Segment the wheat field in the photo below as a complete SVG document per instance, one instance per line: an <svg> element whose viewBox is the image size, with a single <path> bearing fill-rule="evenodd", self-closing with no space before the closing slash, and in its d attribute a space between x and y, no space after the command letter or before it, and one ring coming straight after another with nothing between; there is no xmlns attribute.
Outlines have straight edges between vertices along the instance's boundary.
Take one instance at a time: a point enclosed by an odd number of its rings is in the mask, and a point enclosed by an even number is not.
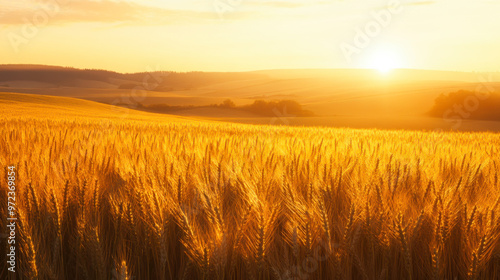
<svg viewBox="0 0 500 280"><path fill-rule="evenodd" d="M18 262L17 279L286 279L500 279L500 194L499 169L500 135L492 133L447 133L263 126L194 121L100 120L96 118L50 118L5 117L0 120L0 163L4 167L14 163L17 169ZM0 205L7 205L7 183L0 181ZM7 279L6 254L1 254L1 279ZM1 207L1 217L7 217L7 207ZM2 247L8 247L2 237Z"/></svg>

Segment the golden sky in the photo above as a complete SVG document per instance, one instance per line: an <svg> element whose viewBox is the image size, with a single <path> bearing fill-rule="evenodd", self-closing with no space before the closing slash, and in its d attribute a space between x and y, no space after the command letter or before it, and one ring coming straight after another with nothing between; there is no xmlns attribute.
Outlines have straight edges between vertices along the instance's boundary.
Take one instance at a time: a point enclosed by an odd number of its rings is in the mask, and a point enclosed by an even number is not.
<svg viewBox="0 0 500 280"><path fill-rule="evenodd" d="M393 68L407 68L470 71L500 71L500 0L443 0L429 1L407 0L140 0L132 0L0 0L0 64L44 64L70 66L82 68L100 68L128 72L152 70L200 71L233 71L293 68L377 68L384 71Z"/></svg>

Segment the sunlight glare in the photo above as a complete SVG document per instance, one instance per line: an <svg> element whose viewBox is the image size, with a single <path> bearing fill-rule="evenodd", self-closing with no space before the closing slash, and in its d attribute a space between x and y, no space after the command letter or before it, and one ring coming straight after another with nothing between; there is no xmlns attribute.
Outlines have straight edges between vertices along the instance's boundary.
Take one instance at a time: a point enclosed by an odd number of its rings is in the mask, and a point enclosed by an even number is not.
<svg viewBox="0 0 500 280"><path fill-rule="evenodd" d="M379 51L373 54L369 63L368 68L375 69L382 74L387 74L396 68L400 67L400 59L395 51L390 49L385 49L387 50Z"/></svg>

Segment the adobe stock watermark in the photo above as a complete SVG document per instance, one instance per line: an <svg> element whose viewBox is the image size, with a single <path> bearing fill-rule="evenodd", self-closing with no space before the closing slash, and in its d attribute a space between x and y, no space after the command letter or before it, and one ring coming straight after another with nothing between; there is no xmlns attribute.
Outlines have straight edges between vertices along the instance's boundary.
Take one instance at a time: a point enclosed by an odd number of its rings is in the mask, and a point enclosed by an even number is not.
<svg viewBox="0 0 500 280"><path fill-rule="evenodd" d="M7 38L14 51L14 52L18 53L22 45L26 45L34 38L38 35L41 29L48 25L50 21L58 15L63 7L74 1L75 0L44 0L39 2L34 12L29 16L22 18L23 23L20 27L16 32L12 31L7 34Z"/></svg>
<svg viewBox="0 0 500 280"><path fill-rule="evenodd" d="M17 31L12 31L7 34L7 38L15 53L19 53L22 46L27 44L39 34L41 29L49 25L50 21L58 16L64 8L68 7L70 4L76 0L39 0L32 14L21 19L23 23ZM107 2L120 3L129 2L132 0L95 0L95 2Z"/></svg>
<svg viewBox="0 0 500 280"><path fill-rule="evenodd" d="M320 239L318 245L312 250L311 254L302 259L297 266L293 266L284 273L280 278L282 280L294 280L299 279L303 280L307 279L318 270L321 263L328 260L331 257L333 257L331 249L327 240ZM340 244L333 244L333 248L338 248Z"/></svg>
<svg viewBox="0 0 500 280"><path fill-rule="evenodd" d="M234 12L237 7L241 6L244 0L214 0L213 3L214 10L215 10L221 20L224 19L224 15L229 12Z"/></svg>
<svg viewBox="0 0 500 280"><path fill-rule="evenodd" d="M290 125L290 119L292 119L296 117L296 115L288 114L287 111L287 106L284 106L282 111L281 111L276 107L273 108L272 111L275 117L272 118L270 122L271 125L274 125L278 122L280 122L287 126Z"/></svg>
<svg viewBox="0 0 500 280"><path fill-rule="evenodd" d="M475 111L477 111L480 107L481 103L489 99L496 89L490 84L495 81L492 73L482 74L477 77L479 82L473 92L466 96L462 103L456 103L443 113L442 119L447 123L451 124L451 130L458 130L462 126L464 119L469 119ZM441 142L445 139L446 133L443 128L436 128L431 132L433 143L437 144Z"/></svg>
<svg viewBox="0 0 500 280"><path fill-rule="evenodd" d="M145 100L148 94L147 92L157 90L169 74L170 73L164 72L159 70L159 66L157 65L155 70L148 66L145 75L142 80L140 84L131 89L130 94L123 94L118 98L114 99L110 104L114 106L113 108L117 111L122 114L122 118L126 118L129 114L129 111L140 107L142 102Z"/></svg>
<svg viewBox="0 0 500 280"><path fill-rule="evenodd" d="M460 103L456 103L449 109L443 113L443 120L448 123L452 124L452 129L457 129L461 127L463 120L471 117L473 113L477 111L480 107L481 102L483 102L490 98L495 91L495 88L489 83L493 82L493 74L489 73L487 76L481 75L478 77L479 83L476 87L474 91L467 95L464 100Z"/></svg>
<svg viewBox="0 0 500 280"><path fill-rule="evenodd" d="M8 271L12 273L16 272L17 257L16 253L17 249L16 239L17 221L17 211L16 190L17 186L16 181L17 176L16 167L13 165L7 167L8 193L8 200L7 211L8 215L7 220L8 236L7 257Z"/></svg>
<svg viewBox="0 0 500 280"><path fill-rule="evenodd" d="M374 11L370 12L371 18L362 28L359 27L355 28L355 35L351 42L343 42L340 44L340 48L346 60L350 63L353 59L353 55L359 55L363 49L367 48L375 37L379 36L383 29L387 27L391 24L394 15L400 14L403 10L403 6L400 0L390 0L386 7L379 11Z"/></svg>

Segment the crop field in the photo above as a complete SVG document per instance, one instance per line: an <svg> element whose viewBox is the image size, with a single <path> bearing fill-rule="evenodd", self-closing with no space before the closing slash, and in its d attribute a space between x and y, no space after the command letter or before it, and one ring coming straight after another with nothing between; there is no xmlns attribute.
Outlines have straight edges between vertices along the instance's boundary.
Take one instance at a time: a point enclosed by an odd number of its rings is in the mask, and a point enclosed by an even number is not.
<svg viewBox="0 0 500 280"><path fill-rule="evenodd" d="M2 233L6 230L9 191L8 166L14 166L16 171L16 233L17 279L376 279L500 279L500 135L493 133L446 133L267 126L195 121L144 113L132 120L79 115L71 118L71 112L61 113L55 118L30 117L32 108L21 116L9 115L4 109L0 123L0 163L4 169L0 187ZM0 279L7 279L6 254L2 254ZM2 238L3 252L8 252L9 244ZM23 107L10 104L19 113Z"/></svg>

